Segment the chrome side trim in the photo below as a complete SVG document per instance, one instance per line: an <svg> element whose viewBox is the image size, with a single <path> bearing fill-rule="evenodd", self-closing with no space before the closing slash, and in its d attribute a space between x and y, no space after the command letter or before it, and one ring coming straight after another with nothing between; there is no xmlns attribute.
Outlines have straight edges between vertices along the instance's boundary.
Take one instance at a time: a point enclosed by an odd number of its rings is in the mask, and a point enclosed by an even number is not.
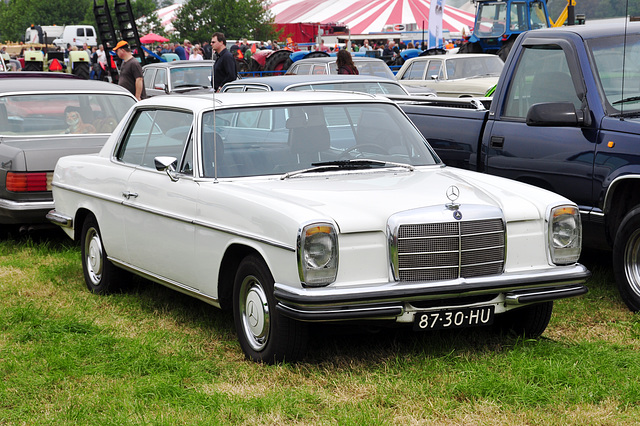
<svg viewBox="0 0 640 426"><path fill-rule="evenodd" d="M640 179L640 175L635 174L626 175L620 176L614 179L607 187L602 209L604 214L610 210L612 201L611 198L611 194L616 191L614 190L620 182L624 180L633 179L637 180Z"/></svg>
<svg viewBox="0 0 640 426"><path fill-rule="evenodd" d="M53 185L60 188L83 195L110 202L123 205L127 207L186 223L205 228L247 239L286 250L293 252L297 251L295 246L286 244L260 236L235 230L217 225L212 223L189 218L182 216L172 215L153 209L145 208L115 197L107 197L103 195L54 182ZM53 208L53 202L52 202L49 208Z"/></svg>
<svg viewBox="0 0 640 426"><path fill-rule="evenodd" d="M136 267L132 265L112 257L108 257L109 260L116 265L121 268L150 280L164 286L196 298L214 306L220 308L219 300L194 288L187 286L173 280L168 279L153 273Z"/></svg>
<svg viewBox="0 0 640 426"><path fill-rule="evenodd" d="M0 209L8 210L13 211L25 211L34 210L53 209L54 207L54 201L23 201L25 202L2 199L0 199Z"/></svg>
<svg viewBox="0 0 640 426"><path fill-rule="evenodd" d="M59 226L69 228L73 228L73 218L69 216L65 215L54 210L52 210L47 213L46 218L51 222Z"/></svg>

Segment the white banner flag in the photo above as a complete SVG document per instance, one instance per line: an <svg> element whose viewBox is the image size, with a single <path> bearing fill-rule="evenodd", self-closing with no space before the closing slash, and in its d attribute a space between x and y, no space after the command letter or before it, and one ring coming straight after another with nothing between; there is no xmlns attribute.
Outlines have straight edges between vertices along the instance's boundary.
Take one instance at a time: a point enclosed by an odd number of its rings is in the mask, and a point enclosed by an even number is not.
<svg viewBox="0 0 640 426"><path fill-rule="evenodd" d="M445 3L446 0L432 0L429 15L429 23L428 28L429 30L428 49L443 47L443 15Z"/></svg>

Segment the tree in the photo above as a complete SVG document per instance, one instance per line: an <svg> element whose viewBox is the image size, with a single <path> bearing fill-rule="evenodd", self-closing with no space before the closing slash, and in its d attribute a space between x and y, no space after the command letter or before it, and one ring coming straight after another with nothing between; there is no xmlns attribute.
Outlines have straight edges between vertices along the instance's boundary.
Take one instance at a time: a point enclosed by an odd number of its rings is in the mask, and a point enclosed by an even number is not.
<svg viewBox="0 0 640 426"><path fill-rule="evenodd" d="M23 40L26 30L31 24L40 25L56 25L60 26L81 24L96 25L93 10L94 0L12 0L7 3L0 0L0 37L3 42L11 41L16 42ZM158 8L158 0L130 0L132 10L134 17L151 16L153 11ZM114 0L99 0L109 2L109 7L113 10Z"/></svg>
<svg viewBox="0 0 640 426"><path fill-rule="evenodd" d="M268 2L261 0L187 0L177 14L173 25L180 38L185 38L195 41L208 41L213 33L217 31L224 33L228 40L233 40L245 38L265 40L272 37L275 33L273 26L273 17L268 8Z"/></svg>

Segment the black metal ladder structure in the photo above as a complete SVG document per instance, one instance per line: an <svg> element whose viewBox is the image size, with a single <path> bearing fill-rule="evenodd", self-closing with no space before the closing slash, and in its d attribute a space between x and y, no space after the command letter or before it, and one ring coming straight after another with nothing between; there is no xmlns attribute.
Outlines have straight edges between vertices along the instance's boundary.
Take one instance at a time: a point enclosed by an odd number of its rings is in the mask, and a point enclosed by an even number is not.
<svg viewBox="0 0 640 426"><path fill-rule="evenodd" d="M118 30L115 28L111 12L108 5L108 0L100 1L94 0L94 15L97 25L97 32L107 54L107 68L111 81L117 82L119 73L118 66L118 60L114 57L115 68L111 66L111 51L120 39L127 41L134 55L140 58L141 65L145 65L145 56L140 48L141 44L139 39L139 35L129 0L114 0L114 11L118 26Z"/></svg>

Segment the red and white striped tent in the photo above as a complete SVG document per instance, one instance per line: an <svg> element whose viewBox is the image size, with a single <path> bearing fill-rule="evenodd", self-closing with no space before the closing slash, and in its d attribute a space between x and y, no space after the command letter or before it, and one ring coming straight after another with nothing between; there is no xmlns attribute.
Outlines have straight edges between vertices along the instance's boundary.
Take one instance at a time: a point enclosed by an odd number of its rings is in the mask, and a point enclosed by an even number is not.
<svg viewBox="0 0 640 426"><path fill-rule="evenodd" d="M428 29L429 14L432 1L428 0L271 0L270 9L275 18L274 23L340 23L348 26L352 34L365 34L381 32L389 25L408 24L417 24L417 30ZM445 5L443 17L443 29L456 34L473 26L474 22L474 14L457 8ZM173 31L172 22L175 18L177 11L181 5L176 4L155 11L166 31ZM437 1L433 0L434 6Z"/></svg>
<svg viewBox="0 0 640 426"><path fill-rule="evenodd" d="M432 1L428 0L272 0L270 7L277 23L313 22L318 23L341 23L348 26L351 34L365 34L383 31L388 25L409 24L417 24L417 30L428 30L429 15ZM456 8L445 5L443 16L443 29L452 32L460 32L473 26L475 15ZM433 0L434 7L437 2Z"/></svg>

